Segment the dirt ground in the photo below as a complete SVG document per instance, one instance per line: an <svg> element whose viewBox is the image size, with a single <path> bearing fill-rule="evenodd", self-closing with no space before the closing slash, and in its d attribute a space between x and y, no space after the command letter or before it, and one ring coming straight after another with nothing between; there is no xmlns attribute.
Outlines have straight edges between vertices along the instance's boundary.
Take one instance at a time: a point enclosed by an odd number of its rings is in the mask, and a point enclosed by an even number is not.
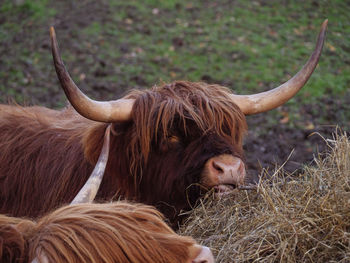
<svg viewBox="0 0 350 263"><path fill-rule="evenodd" d="M317 153L327 150L327 144L324 138L332 138L332 134L335 130L337 125L344 130L349 130L350 120L345 120L343 112L350 112L350 94L343 96L322 97L316 100L310 99L310 103L299 103L300 98L296 97L292 103L270 112L247 117L249 128L245 141L246 159L249 172L257 177L262 168L273 171L276 165L280 165L286 162L285 167L286 171L293 172L302 168L304 164L309 164ZM112 12L104 1L85 1L82 9L79 4L57 1L52 5L58 12L49 19L49 24L54 24L57 32L62 52L66 55L69 49L70 54L75 54L74 60L68 57L70 72L78 81L85 92L95 99L106 99L117 98L129 88L127 80L112 81L108 78L120 70L115 66L116 62L120 65L131 63L128 58L117 60L113 58L102 58L98 56L101 41L109 41L112 36L106 35L99 39L90 39L86 34L76 33L93 21L97 23L105 23L110 16ZM9 97L13 97L22 103L22 99L30 104L39 104L57 108L63 105L63 93L60 89L49 57L50 47L48 35L48 23L44 23L37 27L38 24L26 24L24 30L2 42L0 50L0 71L2 72L1 81L9 89L13 90L12 95L6 92L0 97L3 102ZM33 63L18 57L21 53L18 49L25 46L29 53L34 52L39 52L38 59L43 63L33 67ZM12 59L19 70L23 72L23 83L13 84L9 73L14 64L10 65L6 61ZM146 87L156 83L151 83L135 73L131 78L136 87ZM124 53L130 53L130 48L125 44L117 42L115 48ZM215 82L215 77L203 73L202 81ZM15 24L20 17L3 16L1 22L12 20ZM174 46L185 44L180 39L173 39ZM146 26L139 25L138 30L148 30ZM165 63L162 59L155 59L154 63ZM22 94L19 100L15 94ZM34 38L32 30L36 30ZM137 20L136 14L132 19ZM22 46L17 44L23 42Z"/></svg>

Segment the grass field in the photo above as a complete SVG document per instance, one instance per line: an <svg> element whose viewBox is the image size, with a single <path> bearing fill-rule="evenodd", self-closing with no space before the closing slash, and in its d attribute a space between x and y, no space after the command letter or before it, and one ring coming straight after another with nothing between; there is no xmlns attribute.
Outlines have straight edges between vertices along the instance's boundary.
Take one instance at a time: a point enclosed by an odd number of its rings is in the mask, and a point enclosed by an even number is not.
<svg viewBox="0 0 350 263"><path fill-rule="evenodd" d="M349 20L350 4L345 1L255 1L249 2L241 0L231 1L194 1L186 2L178 0L164 1L149 0L145 1L132 0L128 1L102 1L95 5L88 1L81 1L75 4L65 1L58 2L45 0L25 1L15 6L15 1L5 0L1 7L0 47L1 61L0 80L1 101L10 95L20 100L32 100L32 91L22 91L26 85L39 92L42 87L41 82L55 82L51 79L53 70L48 45L48 29L50 25L56 25L64 59L78 82L90 83L90 79L96 78L106 85L116 85L122 90L135 87L149 87L162 80L167 81L182 79L220 83L228 86L238 93L248 93L264 90L279 84L297 71L307 59L313 48L320 25L325 18L330 19L327 40L320 63L302 96L306 100L325 95L340 95L345 93L350 82L350 40L348 36L350 32ZM55 105L59 102L48 103L45 98L38 98L39 103Z"/></svg>

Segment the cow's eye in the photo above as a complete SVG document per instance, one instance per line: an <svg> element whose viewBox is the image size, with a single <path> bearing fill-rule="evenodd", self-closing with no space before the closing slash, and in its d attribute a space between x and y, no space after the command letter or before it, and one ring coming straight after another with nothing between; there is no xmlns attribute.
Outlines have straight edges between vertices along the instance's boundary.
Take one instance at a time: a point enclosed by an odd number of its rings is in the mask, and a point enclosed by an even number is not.
<svg viewBox="0 0 350 263"><path fill-rule="evenodd" d="M168 142L171 143L179 143L180 142L180 138L176 136L172 136L168 137Z"/></svg>
<svg viewBox="0 0 350 263"><path fill-rule="evenodd" d="M178 146L180 142L180 138L176 136L168 136L167 138L162 140L159 146L159 150L164 153L167 152L172 149L177 147Z"/></svg>

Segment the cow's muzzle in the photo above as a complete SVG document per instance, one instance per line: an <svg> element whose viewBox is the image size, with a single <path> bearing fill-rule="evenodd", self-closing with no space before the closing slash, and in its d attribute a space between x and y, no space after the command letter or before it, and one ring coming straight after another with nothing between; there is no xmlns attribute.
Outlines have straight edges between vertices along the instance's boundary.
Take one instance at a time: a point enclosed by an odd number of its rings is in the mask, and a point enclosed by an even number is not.
<svg viewBox="0 0 350 263"><path fill-rule="evenodd" d="M202 178L201 182L203 186L209 188L209 189L214 188L215 192L219 196L226 194L243 185L244 185L246 174L245 165L243 161L239 158L229 154L223 154L214 157L208 160L205 164L204 169L202 174Z"/></svg>

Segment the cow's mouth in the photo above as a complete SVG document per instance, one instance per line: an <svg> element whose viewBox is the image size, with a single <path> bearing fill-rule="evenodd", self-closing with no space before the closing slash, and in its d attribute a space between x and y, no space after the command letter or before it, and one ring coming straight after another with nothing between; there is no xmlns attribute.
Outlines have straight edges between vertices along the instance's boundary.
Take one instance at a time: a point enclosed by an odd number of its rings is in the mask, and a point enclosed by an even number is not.
<svg viewBox="0 0 350 263"><path fill-rule="evenodd" d="M236 190L251 190L256 191L258 187L259 186L255 183L251 183L247 184L241 185L238 186L234 184L223 184L217 185L213 187L215 195L215 196L220 197L228 195L232 193Z"/></svg>
<svg viewBox="0 0 350 263"><path fill-rule="evenodd" d="M237 187L235 184L222 184L214 186L215 195L220 196L225 195L230 193L234 190L238 188Z"/></svg>

